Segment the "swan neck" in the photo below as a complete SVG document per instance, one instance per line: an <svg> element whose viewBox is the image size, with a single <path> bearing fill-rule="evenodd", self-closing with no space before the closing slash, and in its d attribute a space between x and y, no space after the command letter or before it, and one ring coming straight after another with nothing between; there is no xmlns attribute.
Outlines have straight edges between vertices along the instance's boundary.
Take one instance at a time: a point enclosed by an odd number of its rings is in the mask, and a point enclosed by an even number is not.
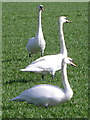
<svg viewBox="0 0 90 120"><path fill-rule="evenodd" d="M72 90L68 81L67 72L67 64L64 64L62 67L62 80L65 92L66 91L71 91Z"/></svg>
<svg viewBox="0 0 90 120"><path fill-rule="evenodd" d="M41 32L42 32L42 28L41 21L41 15L42 11L40 9L38 16L38 33Z"/></svg>
<svg viewBox="0 0 90 120"><path fill-rule="evenodd" d="M60 22L59 20L59 25L60 37L60 43L61 49L61 53L67 56L67 50L65 44L64 38L63 27L63 22Z"/></svg>

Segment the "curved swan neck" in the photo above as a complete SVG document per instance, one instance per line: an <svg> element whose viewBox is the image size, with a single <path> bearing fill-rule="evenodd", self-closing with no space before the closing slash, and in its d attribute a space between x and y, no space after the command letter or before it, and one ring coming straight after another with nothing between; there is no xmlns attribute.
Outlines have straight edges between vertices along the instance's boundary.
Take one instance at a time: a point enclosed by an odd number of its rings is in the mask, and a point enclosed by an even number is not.
<svg viewBox="0 0 90 120"><path fill-rule="evenodd" d="M62 80L65 92L66 91L72 91L72 90L68 81L67 74L67 64L64 63L62 67Z"/></svg>
<svg viewBox="0 0 90 120"><path fill-rule="evenodd" d="M59 29L60 35L60 39L61 43L60 41L61 51L60 52L65 55L67 56L67 50L65 44L64 38L63 27L63 22L60 22L59 20Z"/></svg>

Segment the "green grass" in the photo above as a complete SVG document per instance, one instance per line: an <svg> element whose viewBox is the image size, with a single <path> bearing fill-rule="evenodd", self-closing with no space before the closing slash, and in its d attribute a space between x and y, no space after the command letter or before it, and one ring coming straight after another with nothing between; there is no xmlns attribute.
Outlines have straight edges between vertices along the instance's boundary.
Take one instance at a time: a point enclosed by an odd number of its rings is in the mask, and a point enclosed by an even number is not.
<svg viewBox="0 0 90 120"><path fill-rule="evenodd" d="M2 61L3 74L2 78L3 78L2 82L3 86L2 87L3 91L2 96L3 103L2 112L2 117L5 118L87 118L88 116L88 61L88 25L88 3L60 3L62 2L55 3L51 2L51 3L38 3L40 2L34 3L33 2L27 3L16 3L12 2L14 3L3 3L2 6L2 28L3 26L2 32L3 32L2 36L3 42L2 41L3 49L2 47L3 55L3 63ZM37 7L39 4L43 4L45 10L42 14L42 25L45 38L47 44L46 47L45 51L45 55L51 54L55 54L59 53L60 49L60 45L58 27L58 20L59 16L67 16L70 21L71 19L72 23L64 24L64 32L66 45L68 50L68 54L74 61L77 65L76 69L68 65L68 77L69 81L74 93L73 98L69 101L63 104L53 107L48 107L47 109L43 107L39 107L29 104L25 102L13 102L7 101L10 99L15 97L21 93L23 91L38 84L50 84L62 87L61 77L61 72L56 72L56 76L54 80L52 80L50 75L45 75L45 80L41 81L41 75L37 74L33 74L28 72L22 72L18 71L22 68L24 68L32 61L40 57L40 54L33 55L31 59L29 57L28 59L28 54L26 49L26 45L28 40L28 38L35 36L37 30L38 12Z"/></svg>

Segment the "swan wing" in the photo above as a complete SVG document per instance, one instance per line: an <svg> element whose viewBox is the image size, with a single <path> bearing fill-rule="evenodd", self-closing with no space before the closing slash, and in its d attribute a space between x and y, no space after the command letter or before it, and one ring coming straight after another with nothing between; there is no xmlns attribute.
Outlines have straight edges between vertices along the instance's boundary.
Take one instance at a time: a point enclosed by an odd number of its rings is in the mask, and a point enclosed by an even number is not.
<svg viewBox="0 0 90 120"><path fill-rule="evenodd" d="M38 41L36 37L32 37L34 38L29 39L26 47L28 51L28 52L35 53L39 51L40 49L39 44L38 46Z"/></svg>
<svg viewBox="0 0 90 120"><path fill-rule="evenodd" d="M41 105L39 106L44 105L42 106L51 105L49 106L55 105L61 102L61 100L62 102L64 97L64 93L63 89L59 88L60 87L49 85L43 84L41 85L37 85L31 88L26 90L20 94L20 95L15 98L14 98L9 101L25 101L29 103L30 103L37 105Z"/></svg>
<svg viewBox="0 0 90 120"><path fill-rule="evenodd" d="M32 70L41 71L48 71L46 72L55 71L61 69L61 65L63 57L63 55L59 54L55 55L50 55L42 57L36 60L26 67L24 70L26 69L26 71L34 71Z"/></svg>

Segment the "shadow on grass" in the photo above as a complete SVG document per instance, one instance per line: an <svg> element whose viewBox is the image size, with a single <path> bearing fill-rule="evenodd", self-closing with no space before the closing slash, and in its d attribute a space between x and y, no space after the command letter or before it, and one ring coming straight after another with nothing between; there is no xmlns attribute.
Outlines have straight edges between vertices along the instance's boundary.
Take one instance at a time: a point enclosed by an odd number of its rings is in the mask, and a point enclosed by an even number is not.
<svg viewBox="0 0 90 120"><path fill-rule="evenodd" d="M25 78L21 79L23 78L19 79L12 79L8 81L3 82L3 84L7 84L20 83L18 82L22 83L26 83L33 82L40 81L44 82L44 80L42 80L42 77L38 75L37 77L37 74L34 78L33 76L29 79ZM34 74L33 72L32 74Z"/></svg>
<svg viewBox="0 0 90 120"><path fill-rule="evenodd" d="M17 61L23 61L27 60L28 56L24 57L23 59L19 58L13 58L5 60L2 60L2 63L6 62Z"/></svg>
<svg viewBox="0 0 90 120"><path fill-rule="evenodd" d="M17 82L26 83L30 81L31 80L21 79L17 80L19 79L15 80L12 80L4 82L3 84L12 84Z"/></svg>

